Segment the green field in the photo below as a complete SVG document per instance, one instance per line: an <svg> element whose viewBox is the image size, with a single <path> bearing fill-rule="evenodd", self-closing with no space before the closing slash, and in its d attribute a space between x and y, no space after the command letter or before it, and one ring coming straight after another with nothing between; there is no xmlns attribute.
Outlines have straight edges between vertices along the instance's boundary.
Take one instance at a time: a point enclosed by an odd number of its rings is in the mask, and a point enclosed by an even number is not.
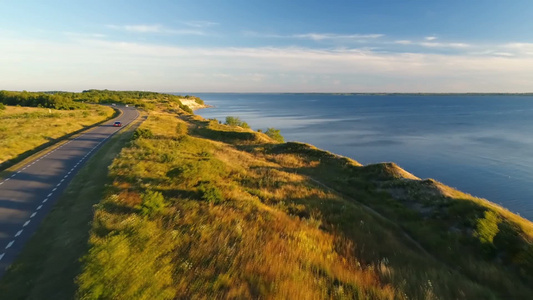
<svg viewBox="0 0 533 300"><path fill-rule="evenodd" d="M69 110L60 110L43 108L27 107L6 106L4 110L0 110L0 164L17 157L42 145L74 132L110 118L114 113L113 109L105 106L91 105L87 109Z"/></svg>

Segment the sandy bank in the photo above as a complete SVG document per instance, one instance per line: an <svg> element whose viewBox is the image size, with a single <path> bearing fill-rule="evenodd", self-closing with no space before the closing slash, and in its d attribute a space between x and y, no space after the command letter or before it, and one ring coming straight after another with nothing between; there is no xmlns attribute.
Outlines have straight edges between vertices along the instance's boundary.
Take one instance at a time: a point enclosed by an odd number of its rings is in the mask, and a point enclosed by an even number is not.
<svg viewBox="0 0 533 300"><path fill-rule="evenodd" d="M181 98L179 99L182 103L182 104L186 105L189 107L194 111L199 109L212 107L212 106L205 104L201 104L197 103L194 99Z"/></svg>

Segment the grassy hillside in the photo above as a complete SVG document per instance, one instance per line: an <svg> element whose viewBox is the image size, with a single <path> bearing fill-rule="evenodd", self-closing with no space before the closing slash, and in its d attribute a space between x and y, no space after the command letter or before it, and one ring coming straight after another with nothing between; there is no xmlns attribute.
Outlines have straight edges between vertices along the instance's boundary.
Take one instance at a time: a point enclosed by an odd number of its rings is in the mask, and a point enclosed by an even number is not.
<svg viewBox="0 0 533 300"><path fill-rule="evenodd" d="M468 299L533 298L531 286L533 271L533 232L531 223L489 202L466 195L432 180L420 180L392 163L362 166L355 161L299 143L279 143L262 133L193 116L167 104L154 108L110 168L111 185L102 201L95 208L90 239L90 250L83 260L83 271L77 278L79 299L195 299L202 298L327 299Z"/></svg>
<svg viewBox="0 0 533 300"><path fill-rule="evenodd" d="M84 105L85 109L69 110L60 110L44 108L28 107L5 106L5 109L0 110L0 164L35 148L65 135L107 119L114 114L114 110L108 107L92 105Z"/></svg>

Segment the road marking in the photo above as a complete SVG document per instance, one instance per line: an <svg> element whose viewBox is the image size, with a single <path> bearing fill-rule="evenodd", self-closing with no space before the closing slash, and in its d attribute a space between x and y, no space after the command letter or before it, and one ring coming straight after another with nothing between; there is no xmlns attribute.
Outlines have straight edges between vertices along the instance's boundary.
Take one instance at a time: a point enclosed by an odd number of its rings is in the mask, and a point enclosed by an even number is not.
<svg viewBox="0 0 533 300"><path fill-rule="evenodd" d="M26 227L30 222L30 220L26 221L23 225L23 227Z"/></svg>
<svg viewBox="0 0 533 300"><path fill-rule="evenodd" d="M17 173L18 174L22 172L20 169Z"/></svg>
<svg viewBox="0 0 533 300"><path fill-rule="evenodd" d="M36 217L34 216L38 213L34 212L30 217L31 218Z"/></svg>
<svg viewBox="0 0 533 300"><path fill-rule="evenodd" d="M16 174L14 174L10 177L12 178L16 176Z"/></svg>
<svg viewBox="0 0 533 300"><path fill-rule="evenodd" d="M42 207L42 205L39 205L36 210L40 210Z"/></svg>
<svg viewBox="0 0 533 300"><path fill-rule="evenodd" d="M8 245L4 248L7 249L9 248L13 245L14 241L15 240L12 240L12 241L8 243Z"/></svg>
<svg viewBox="0 0 533 300"><path fill-rule="evenodd" d="M8 178L3 181L6 182L10 180L10 178Z"/></svg>
<svg viewBox="0 0 533 300"><path fill-rule="evenodd" d="M42 203L46 203L48 200L48 198L45 198L42 202Z"/></svg>
<svg viewBox="0 0 533 300"><path fill-rule="evenodd" d="M66 175L62 178L66 179L68 176L69 175Z"/></svg>
<svg viewBox="0 0 533 300"><path fill-rule="evenodd" d="M61 178L60 183L64 182L64 179L62 179Z"/></svg>
<svg viewBox="0 0 533 300"><path fill-rule="evenodd" d="M48 194L47 198L48 197L52 196L52 194L54 193L52 193Z"/></svg>
<svg viewBox="0 0 533 300"><path fill-rule="evenodd" d="M62 183L59 183L55 186L59 187L61 184Z"/></svg>
<svg viewBox="0 0 533 300"><path fill-rule="evenodd" d="M57 190L57 188L55 188L51 191L53 192Z"/></svg>
<svg viewBox="0 0 533 300"><path fill-rule="evenodd" d="M15 237L21 236L19 235L24 231L22 229L18 231L15 235Z"/></svg>
<svg viewBox="0 0 533 300"><path fill-rule="evenodd" d="M6 253L2 253L0 256L0 261L1 261L5 254Z"/></svg>

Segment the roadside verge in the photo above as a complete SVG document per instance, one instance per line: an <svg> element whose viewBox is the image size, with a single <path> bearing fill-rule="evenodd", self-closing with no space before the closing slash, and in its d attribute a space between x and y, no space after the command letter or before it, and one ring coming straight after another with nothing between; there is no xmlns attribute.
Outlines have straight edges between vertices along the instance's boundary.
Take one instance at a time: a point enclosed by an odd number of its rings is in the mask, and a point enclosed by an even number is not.
<svg viewBox="0 0 533 300"><path fill-rule="evenodd" d="M51 299L74 299L76 288L74 280L81 270L80 258L87 252L90 224L93 217L93 206L101 200L105 187L109 183L108 172L108 167L127 142L131 140L134 131L146 117L141 113L140 117L122 130L118 132L94 154L73 179L50 213L45 219L17 259L11 266L0 281L0 294L7 299L37 299L44 295Z"/></svg>
<svg viewBox="0 0 533 300"><path fill-rule="evenodd" d="M19 167L44 155L68 141L70 138L74 138L91 130L97 126L109 121L122 115L122 111L116 108L112 107L116 111L111 117L75 131L50 141L25 152L21 154L16 157L6 161L0 164L0 178L5 177L10 171L18 169Z"/></svg>

